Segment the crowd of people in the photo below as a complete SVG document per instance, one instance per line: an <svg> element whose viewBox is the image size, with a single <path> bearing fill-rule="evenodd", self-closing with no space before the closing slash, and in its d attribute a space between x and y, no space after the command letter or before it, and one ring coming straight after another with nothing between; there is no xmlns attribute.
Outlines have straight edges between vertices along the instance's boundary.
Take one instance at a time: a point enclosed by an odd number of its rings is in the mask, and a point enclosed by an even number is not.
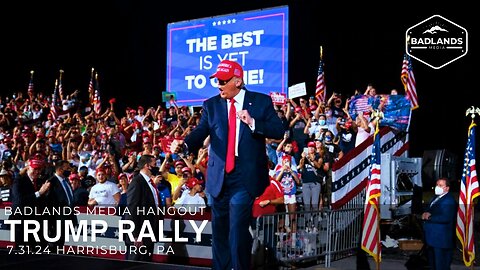
<svg viewBox="0 0 480 270"><path fill-rule="evenodd" d="M68 206L114 206L124 210L129 203L129 186L138 174L154 184L155 206L181 208L190 210L190 206L210 208L215 199L208 187L207 170L211 145L209 137L202 141L198 151L187 153L171 151L170 143L187 138L199 123L204 111L194 112L193 108L181 107L174 102L167 107L160 105L146 109L142 106L128 107L123 112L115 109L115 98L109 101L109 107L100 112L94 109L94 93L90 90L87 102L81 100L78 90L69 95L59 92L58 104L54 105L46 95L29 91L16 93L11 97L0 97L0 194L2 202L13 202L14 207L30 206L25 204L26 190L19 188L19 179L29 179L33 188L28 190L46 206L59 201ZM294 212L301 210L317 211L329 205L332 165L374 132L375 122L368 113L358 115L355 120L350 116L348 108L349 100L344 100L340 94L333 93L325 104L312 97L308 98L287 99L285 104L273 105L283 129L283 138L265 138L265 152L268 162L270 185L253 203L253 218L263 215L278 212L289 212L288 219L277 226L279 231L297 232ZM369 85L365 95L375 95L375 89ZM257 129L263 123L257 122Z"/></svg>
<svg viewBox="0 0 480 270"><path fill-rule="evenodd" d="M137 171L137 160L143 155L155 156L157 169L154 174L162 205L169 207L181 198L181 204L193 199L188 197L201 197L193 201L208 204L208 190L204 190L205 185L209 143L208 137L199 153L191 153L187 156L169 152L168 143L175 139L183 139L198 124L202 112L194 112L186 106L179 107L174 102L167 109L161 105L145 109L140 105L135 108L127 107L124 112L117 112L114 107L115 99L110 100L110 107L99 114L93 111L93 91L87 103L79 100L79 90L64 96L60 93L60 112L65 112L60 116L53 114L50 99L43 94L30 91L26 95L21 92L15 93L12 98L0 97L0 127L1 191L2 201L11 201L14 194L10 191L15 177L25 172L33 160L41 160L41 173L39 183L53 175L55 163L64 159L70 165L68 178L73 191L73 204L77 206L98 205L124 205L129 182ZM274 106L286 132L282 140L267 139L266 151L270 164L270 175L281 184L286 199L285 203L290 211L296 210L295 186L303 186L303 204L306 210L315 210L328 205L331 165L372 134L375 128L375 122L370 120L368 114L361 114L353 121L348 112L348 100L343 100L340 94L333 93L326 103L319 103L315 97L294 99L288 99L285 105ZM286 174L282 161L285 156L291 157ZM375 89L369 85L365 94L375 94ZM290 177L290 167L298 179ZM194 186L195 193L190 192Z"/></svg>

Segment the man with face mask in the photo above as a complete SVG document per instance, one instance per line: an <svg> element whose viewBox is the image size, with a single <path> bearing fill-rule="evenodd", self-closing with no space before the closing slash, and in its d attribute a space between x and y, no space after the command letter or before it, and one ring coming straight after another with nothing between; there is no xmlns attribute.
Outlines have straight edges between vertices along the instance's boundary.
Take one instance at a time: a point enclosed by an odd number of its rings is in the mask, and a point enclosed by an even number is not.
<svg viewBox="0 0 480 270"><path fill-rule="evenodd" d="M61 215L54 215L48 216L49 235L55 237L59 231L60 233L60 239L55 242L49 243L50 251L56 252L58 248L63 246L65 241L65 229L64 225L66 220L72 220L74 225L77 224L77 219L73 212L74 202L73 189L70 184L69 179L70 174L71 174L69 161L64 160L60 160L55 163L55 171L53 176L47 180L51 185L51 189L47 196L47 206L49 210L58 209L65 209L65 211L60 211ZM61 227L56 227L56 220L61 220Z"/></svg>
<svg viewBox="0 0 480 270"><path fill-rule="evenodd" d="M128 212L125 217L126 220L130 220L134 222L133 239L126 238L126 245L138 247L136 250L145 250L148 252L133 252L134 249L126 248L130 253L126 254L128 260L145 261L151 261L154 248L154 242L149 238L138 239L140 231L144 222L148 222L151 226L152 230L155 234L155 239L158 239L158 221L164 217L159 216L156 208L161 206L161 200L159 196L159 192L154 183L154 177L159 173L159 169L156 165L155 157L150 155L142 155L138 161L137 170L138 174L132 180L128 187L127 194L127 204Z"/></svg>
<svg viewBox="0 0 480 270"><path fill-rule="evenodd" d="M431 268L436 270L445 269L450 269L455 243L454 235L456 220L456 214L457 206L454 198L449 191L450 185L450 181L444 177L437 180L435 190L435 195L425 211L422 215L422 220L424 220L424 236L427 247L429 264Z"/></svg>

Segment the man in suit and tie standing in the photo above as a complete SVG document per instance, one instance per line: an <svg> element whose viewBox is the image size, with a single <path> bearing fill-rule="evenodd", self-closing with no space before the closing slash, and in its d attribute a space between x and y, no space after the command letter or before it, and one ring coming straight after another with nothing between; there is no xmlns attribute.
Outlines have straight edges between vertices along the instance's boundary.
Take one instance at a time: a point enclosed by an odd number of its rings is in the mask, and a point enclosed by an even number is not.
<svg viewBox="0 0 480 270"><path fill-rule="evenodd" d="M41 174L44 168L44 160L33 158L28 161L25 174L20 174L14 179L12 187L12 206L13 214L8 218L11 220L36 220L40 222L40 228L39 232L43 230L42 224L44 217L40 215L36 215L32 216L23 214L26 210L33 209L37 209L41 213L46 205L46 196L51 186L50 182L41 179ZM40 239L38 243L30 233L29 238L25 240L24 235L23 224L16 226L15 235L15 245L16 249L23 249L28 245L32 251L37 247L45 248L47 245L43 237L43 233L39 233ZM18 214L19 210L22 214Z"/></svg>
<svg viewBox="0 0 480 270"><path fill-rule="evenodd" d="M65 242L65 220L72 220L74 225L77 225L78 221L73 208L74 206L74 196L73 189L70 184L69 177L71 172L70 163L65 160L60 160L55 163L54 171L55 170L54 174L48 181L52 184L47 196L47 207L52 208L49 210L56 209L60 209L61 215L55 215L49 216L49 235L54 238L59 230L60 234L60 239L53 243L49 243L52 252L57 252L61 248L62 248ZM57 227L57 220L60 220L61 227Z"/></svg>
<svg viewBox="0 0 480 270"><path fill-rule="evenodd" d="M160 201L159 193L153 181L155 176L159 173L159 169L156 165L156 160L154 156L150 155L142 155L138 161L137 166L138 174L134 176L128 187L127 194L127 205L128 211L124 219L133 221L134 225L133 236L133 242L127 237L126 241L128 253L126 259L138 261L151 261L154 250L154 243L151 238L147 238L139 239L140 230L144 222L149 222L157 240L159 236L158 231L159 221L161 217L157 211L157 207L161 206ZM137 249L129 249L133 244Z"/></svg>
<svg viewBox="0 0 480 270"><path fill-rule="evenodd" d="M455 242L454 236L456 221L457 206L454 198L449 191L450 185L450 181L445 178L441 178L436 181L435 194L436 195L422 215L422 219L424 220L424 236L427 247L429 264L431 268L436 270L449 269L451 264Z"/></svg>
<svg viewBox="0 0 480 270"><path fill-rule="evenodd" d="M217 78L219 94L203 102L203 110L199 125L185 138L185 144L188 151L196 153L202 146L205 138L210 135L210 144L206 183L206 190L213 196L212 209L212 239L213 269L250 269L250 258L252 239L248 229L252 214L252 208L254 199L262 194L269 184L268 165L265 138L280 139L285 135L282 123L273 106L271 98L267 95L245 90L242 66L236 62L223 59L218 66L216 72L209 78ZM182 141L173 141L171 149L178 152L182 145Z"/></svg>

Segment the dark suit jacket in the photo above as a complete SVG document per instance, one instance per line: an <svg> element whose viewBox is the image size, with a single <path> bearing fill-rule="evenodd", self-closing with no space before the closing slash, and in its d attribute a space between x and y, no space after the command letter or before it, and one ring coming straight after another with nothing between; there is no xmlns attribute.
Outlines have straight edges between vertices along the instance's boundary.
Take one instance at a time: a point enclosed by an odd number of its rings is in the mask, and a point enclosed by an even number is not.
<svg viewBox="0 0 480 270"><path fill-rule="evenodd" d="M238 153L239 161L235 166L241 166L241 177L244 181L246 190L254 197L260 196L269 184L265 138L282 139L284 134L284 130L280 119L274 109L271 98L264 94L254 92L246 91L243 105L243 109L248 111L251 117L255 119L255 128L254 132L243 122L240 124ZM227 149L228 135L228 127L227 104L226 100L217 95L207 100L203 103L203 111L199 125L185 138L185 142L189 150L196 153L202 145L205 138L210 134L210 147L207 171L206 188L212 196L217 197L222 189L225 173L225 162Z"/></svg>
<svg viewBox="0 0 480 270"><path fill-rule="evenodd" d="M21 213L25 213L25 209L30 208L37 212L41 213L46 206L46 198L45 194L37 198L35 195L35 191L39 189L41 185L44 181L37 179L36 188L26 173L25 175L20 175L15 178L13 182L11 191L12 201L12 208L15 213L20 208ZM8 218L11 220L35 220L40 222L40 230L39 232L40 242L37 242L31 235L26 241L22 240L24 236L23 231L23 224L16 227L15 238L16 247L26 245L30 245L34 246L38 245L45 247L47 244L43 236L43 220L47 220L47 216L39 214L37 215L33 215L13 214Z"/></svg>
<svg viewBox="0 0 480 270"><path fill-rule="evenodd" d="M425 240L428 246L442 248L454 248L454 236L456 221L457 205L451 193L449 192L441 198L431 206L429 206L425 211L431 213L430 219L425 221L424 226Z"/></svg>
<svg viewBox="0 0 480 270"><path fill-rule="evenodd" d="M47 203L48 207L53 208L53 207L57 208L66 207L72 207L71 215L61 215L56 217L55 219L66 220L72 220L74 224L77 224L77 219L74 214L73 207L74 201L72 201L72 205L69 205L67 196L64 189L62 184L55 174L48 180L51 184L50 189L47 196ZM73 189L72 194L73 196Z"/></svg>
<svg viewBox="0 0 480 270"><path fill-rule="evenodd" d="M142 225L145 220L149 221L152 227L153 231L158 240L158 221L160 220L160 216L155 214L148 214L148 209L152 209L156 210L157 208L153 194L145 178L140 174L140 173L134 177L129 185L127 192L127 207L129 211L125 216L125 220L131 220L134 222L135 226L133 233L133 237L137 238L140 232ZM151 243L150 239L143 239L144 243L147 244ZM138 211L143 209L144 213ZM127 238L127 243L129 241L128 236Z"/></svg>
<svg viewBox="0 0 480 270"><path fill-rule="evenodd" d="M88 190L83 187L79 186L73 193L74 199L74 206L87 206L88 204L88 198L89 194Z"/></svg>
<svg viewBox="0 0 480 270"><path fill-rule="evenodd" d="M26 207L37 207L41 211L46 205L46 200L45 196L40 196L38 199L35 195L35 193L44 182L40 179L38 180L37 187L34 187L34 185L30 179L27 174L23 175L18 175L14 180L12 186L11 194L12 198L12 208L14 211L18 208L22 209ZM12 218L24 220L29 219L34 219L38 220L42 219L29 216L14 216L10 217Z"/></svg>

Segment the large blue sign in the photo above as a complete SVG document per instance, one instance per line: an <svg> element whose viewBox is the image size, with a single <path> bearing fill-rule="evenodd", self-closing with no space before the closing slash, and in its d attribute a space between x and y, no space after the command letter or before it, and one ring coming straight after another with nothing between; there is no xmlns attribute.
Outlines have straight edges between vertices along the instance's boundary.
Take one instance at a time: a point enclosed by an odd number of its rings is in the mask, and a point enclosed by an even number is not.
<svg viewBox="0 0 480 270"><path fill-rule="evenodd" d="M266 93L275 92L287 92L288 64L288 6L272 8L180 22L170 23L167 29L167 65L166 92L176 92L177 101L178 105L201 105L204 100L218 94L217 81L208 77L215 72L217 64L222 60L226 59L239 62L244 68L244 79L246 86L249 90Z"/></svg>

